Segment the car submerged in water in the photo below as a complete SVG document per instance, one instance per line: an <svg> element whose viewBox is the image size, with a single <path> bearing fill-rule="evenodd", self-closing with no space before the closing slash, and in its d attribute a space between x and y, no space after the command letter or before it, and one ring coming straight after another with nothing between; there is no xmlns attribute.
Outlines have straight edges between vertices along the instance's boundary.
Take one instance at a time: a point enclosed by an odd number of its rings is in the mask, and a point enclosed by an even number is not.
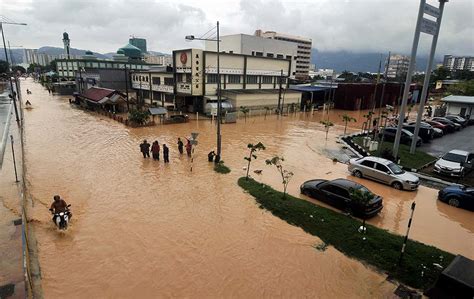
<svg viewBox="0 0 474 299"><path fill-rule="evenodd" d="M364 218L368 218L374 216L382 210L383 206L383 202L382 197L374 194L364 186L356 182L341 178L330 181L323 179L315 179L304 182L300 187L300 192L303 194L326 203L341 210ZM373 197L367 204L361 204L354 199L353 190L357 190L363 193L367 192Z"/></svg>

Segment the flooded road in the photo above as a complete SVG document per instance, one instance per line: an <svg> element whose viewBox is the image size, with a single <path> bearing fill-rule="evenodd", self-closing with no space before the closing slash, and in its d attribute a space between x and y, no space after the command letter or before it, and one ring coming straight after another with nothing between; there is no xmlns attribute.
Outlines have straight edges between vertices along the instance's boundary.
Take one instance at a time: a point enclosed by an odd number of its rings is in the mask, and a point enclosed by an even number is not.
<svg viewBox="0 0 474 299"><path fill-rule="evenodd" d="M264 159L276 154L283 155L296 174L289 187L294 195L300 183L315 176L347 176L345 165L335 164L318 153L325 148L323 127L317 122L321 115L287 117L277 122L275 116L248 119L245 123L223 125L223 160L233 170L229 175L216 174L207 160L207 153L215 147L215 126L206 120L184 124L132 129L102 116L76 109L68 104L68 97L49 96L40 85L26 80L21 87L31 89L34 94L23 97L33 103L33 109L25 111L25 150L28 186L34 203L32 217L38 242L45 298L77 298L81 297L122 298L130 297L151 298L158 294L171 297L390 297L396 287L383 276L329 247L324 253L313 248L320 240L258 208L252 197L242 191L235 181L244 174L246 143L262 141L268 149L260 154L252 169L263 169L263 174L257 178L280 188L275 170L264 165ZM394 193L393 199L387 199L383 216L373 220L378 225L394 231L403 231L408 211L406 207L417 193ZM431 198L426 198L427 206L437 214L426 221L445 219L454 232L448 232L463 242L473 241L473 227L466 215L454 213ZM72 207L74 216L69 230L64 234L58 233L51 222L48 208L54 194L60 194ZM168 144L170 148L170 163L166 164L141 157L138 145L144 139ZM456 252L467 248L442 239L421 217L413 224L413 238L429 231L439 247ZM189 137L191 132L199 132L193 171L187 157L178 155L176 137ZM375 192L379 191L373 183L363 182ZM431 196L432 190L422 188L420 193ZM335 132L344 128L330 128ZM327 146L336 146L329 141ZM385 186L376 186L386 191Z"/></svg>

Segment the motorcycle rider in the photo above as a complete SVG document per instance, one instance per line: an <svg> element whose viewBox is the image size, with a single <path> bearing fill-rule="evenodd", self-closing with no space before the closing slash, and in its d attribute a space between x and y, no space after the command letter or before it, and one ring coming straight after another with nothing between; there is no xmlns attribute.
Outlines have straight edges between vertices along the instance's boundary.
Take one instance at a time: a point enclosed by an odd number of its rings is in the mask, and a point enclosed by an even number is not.
<svg viewBox="0 0 474 299"><path fill-rule="evenodd" d="M54 201L51 205L50 210L53 214L53 218L52 219L54 223L56 223L54 214L62 212L67 213L67 214L70 220L72 216L72 213L69 211L67 203L62 199L61 199L59 195L56 195L53 197Z"/></svg>

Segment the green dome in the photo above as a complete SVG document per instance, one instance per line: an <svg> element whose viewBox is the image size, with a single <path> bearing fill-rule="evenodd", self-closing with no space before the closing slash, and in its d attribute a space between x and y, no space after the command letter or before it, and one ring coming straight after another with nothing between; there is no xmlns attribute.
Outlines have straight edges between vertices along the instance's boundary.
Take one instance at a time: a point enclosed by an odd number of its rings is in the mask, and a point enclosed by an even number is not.
<svg viewBox="0 0 474 299"><path fill-rule="evenodd" d="M140 49L128 43L128 44L123 47L118 49L117 53L119 54L123 54L128 57L134 59L139 59L142 57L142 53Z"/></svg>

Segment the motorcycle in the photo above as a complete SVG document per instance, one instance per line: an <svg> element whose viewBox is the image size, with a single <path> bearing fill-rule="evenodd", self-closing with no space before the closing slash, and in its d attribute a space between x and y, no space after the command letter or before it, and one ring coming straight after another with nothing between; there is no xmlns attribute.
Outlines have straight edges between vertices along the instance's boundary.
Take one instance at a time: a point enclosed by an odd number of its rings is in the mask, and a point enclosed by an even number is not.
<svg viewBox="0 0 474 299"><path fill-rule="evenodd" d="M70 205L71 204L67 205L66 210L65 212L53 213L53 209L49 209L53 214L53 220L57 227L61 230L66 230L68 226L70 212L69 209Z"/></svg>

